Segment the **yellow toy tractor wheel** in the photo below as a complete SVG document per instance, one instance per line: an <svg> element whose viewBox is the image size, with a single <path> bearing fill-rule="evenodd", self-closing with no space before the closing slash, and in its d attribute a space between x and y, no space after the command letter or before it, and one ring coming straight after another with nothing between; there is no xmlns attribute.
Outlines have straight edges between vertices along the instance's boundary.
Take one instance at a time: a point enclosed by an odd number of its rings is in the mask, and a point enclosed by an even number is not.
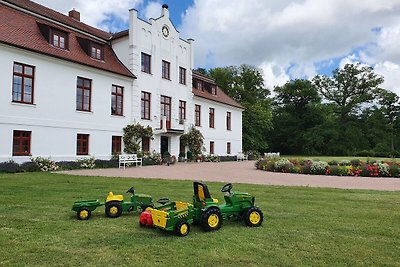
<svg viewBox="0 0 400 267"><path fill-rule="evenodd" d="M111 201L107 203L106 202L105 208L105 212L107 217L113 218L117 218L121 216L122 212L122 207L120 202L116 201Z"/></svg>
<svg viewBox="0 0 400 267"><path fill-rule="evenodd" d="M257 207L251 207L250 209L246 211L245 216L245 222L247 226L253 227L257 227L261 225L263 221L263 214L261 210Z"/></svg>
<svg viewBox="0 0 400 267"><path fill-rule="evenodd" d="M203 213L201 221L201 223L203 230L208 231L214 231L220 229L222 225L222 215L219 209L215 207L211 207Z"/></svg>
<svg viewBox="0 0 400 267"><path fill-rule="evenodd" d="M91 211L87 208L84 207L84 208L79 209L77 213L77 218L80 220L88 220L91 216Z"/></svg>
<svg viewBox="0 0 400 267"><path fill-rule="evenodd" d="M190 225L185 221L179 221L175 226L175 231L174 229L175 234L182 237L188 235L190 231Z"/></svg>

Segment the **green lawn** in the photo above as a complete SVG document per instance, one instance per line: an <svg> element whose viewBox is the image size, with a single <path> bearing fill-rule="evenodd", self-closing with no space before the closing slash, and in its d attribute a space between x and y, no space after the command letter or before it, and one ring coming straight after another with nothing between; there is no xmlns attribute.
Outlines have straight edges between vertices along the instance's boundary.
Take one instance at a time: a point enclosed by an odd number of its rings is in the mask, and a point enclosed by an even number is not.
<svg viewBox="0 0 400 267"><path fill-rule="evenodd" d="M237 222L226 222L218 232L206 232L195 226L187 237L177 237L154 229L140 228L138 222L138 215L127 214L117 219L105 218L103 208L96 210L89 221L78 221L71 209L73 201L97 198L103 199L110 189L119 194L134 185L139 193L150 193L155 199L166 196L172 199L190 202L192 197L192 181L176 181L94 177L80 177L57 174L31 173L0 174L0 266L20 265L39 266L69 265L74 266L116 266L120 265L141 266L293 266L305 265L314 266L359 266L363 265L378 266L400 266L400 193L354 190L321 189L302 187L283 187L236 184L233 189L249 192L257 196L256 201L265 213L264 225L259 228L248 228ZM222 200L221 183L209 183L210 193Z"/></svg>

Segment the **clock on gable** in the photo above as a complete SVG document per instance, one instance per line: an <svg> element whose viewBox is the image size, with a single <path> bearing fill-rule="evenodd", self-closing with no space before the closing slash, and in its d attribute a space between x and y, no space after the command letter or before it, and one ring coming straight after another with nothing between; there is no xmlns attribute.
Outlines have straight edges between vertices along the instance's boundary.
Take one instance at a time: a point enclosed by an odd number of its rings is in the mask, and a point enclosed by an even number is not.
<svg viewBox="0 0 400 267"><path fill-rule="evenodd" d="M165 24L162 28L162 34L166 39L169 35L169 29Z"/></svg>

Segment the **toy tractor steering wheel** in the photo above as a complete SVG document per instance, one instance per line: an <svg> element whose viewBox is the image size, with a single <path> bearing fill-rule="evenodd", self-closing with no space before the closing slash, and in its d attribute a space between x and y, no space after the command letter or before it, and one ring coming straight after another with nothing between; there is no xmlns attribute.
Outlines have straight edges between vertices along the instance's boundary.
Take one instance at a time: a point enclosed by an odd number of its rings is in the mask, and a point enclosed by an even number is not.
<svg viewBox="0 0 400 267"><path fill-rule="evenodd" d="M132 187L125 192L127 193L131 193L133 196L135 194L135 190L134 187Z"/></svg>
<svg viewBox="0 0 400 267"><path fill-rule="evenodd" d="M157 200L158 203L162 205L164 205L169 202L170 202L169 198L161 198Z"/></svg>
<svg viewBox="0 0 400 267"><path fill-rule="evenodd" d="M229 192L227 193L231 194L231 190L233 186L231 185L233 184L229 183L227 184L226 184L222 187L221 192L226 193L224 192Z"/></svg>

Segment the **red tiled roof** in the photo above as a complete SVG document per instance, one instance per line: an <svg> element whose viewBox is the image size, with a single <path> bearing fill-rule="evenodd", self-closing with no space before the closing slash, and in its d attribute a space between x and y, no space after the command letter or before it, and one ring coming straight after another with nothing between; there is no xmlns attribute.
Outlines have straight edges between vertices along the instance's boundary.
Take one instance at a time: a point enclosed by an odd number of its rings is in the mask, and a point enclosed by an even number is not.
<svg viewBox="0 0 400 267"><path fill-rule="evenodd" d="M37 18L32 15L17 10L0 3L0 42L9 45L51 56L81 64L103 70L130 77L136 78L119 60L109 44L104 44L104 60L96 60L90 57L82 48L79 44L77 38L78 37L97 42L99 42L83 34L71 30L65 27L54 24L52 22ZM52 46L42 34L39 27L39 24L50 26L68 33L68 50L59 49ZM31 8L34 6L43 13L45 11L49 14L56 14L58 18L62 16L67 17L64 19L68 21L68 17L27 0L24 1L20 0L7 0L7 2L19 3L25 4ZM85 29L93 28L87 25ZM86 24L79 23L79 27ZM95 35L95 29L91 33ZM98 30L99 36L102 31Z"/></svg>
<svg viewBox="0 0 400 267"><path fill-rule="evenodd" d="M223 92L223 90L216 86L217 90L217 94L215 95L212 94L206 90L202 91L195 88L192 89L192 91L195 96L207 99L213 101L228 105L239 108L244 109L243 106L234 100L229 96ZM197 72L193 71L192 74L194 78L202 80L211 83L215 86L215 83L212 79Z"/></svg>
<svg viewBox="0 0 400 267"><path fill-rule="evenodd" d="M111 38L112 34L88 25L63 14L51 9L44 6L28 0L3 0L5 1L22 8L31 11L35 13L57 21L80 30L96 36L106 40Z"/></svg>
<svg viewBox="0 0 400 267"><path fill-rule="evenodd" d="M130 35L129 34L129 30L124 30L113 34L112 39L117 39L122 37Z"/></svg>

